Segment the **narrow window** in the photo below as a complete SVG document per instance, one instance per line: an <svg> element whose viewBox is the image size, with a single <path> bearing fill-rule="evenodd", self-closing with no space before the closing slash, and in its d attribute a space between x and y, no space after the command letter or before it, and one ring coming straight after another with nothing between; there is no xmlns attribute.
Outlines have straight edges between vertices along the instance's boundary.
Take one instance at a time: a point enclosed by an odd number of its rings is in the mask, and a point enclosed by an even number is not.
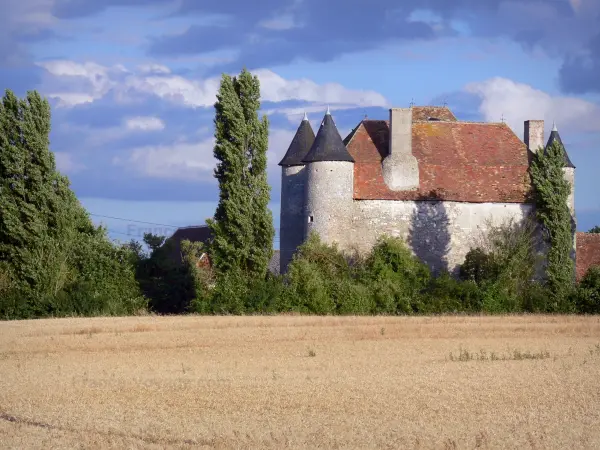
<svg viewBox="0 0 600 450"><path fill-rule="evenodd" d="M308 223L313 223L314 220L314 216L310 215L309 217L308 215Z"/></svg>

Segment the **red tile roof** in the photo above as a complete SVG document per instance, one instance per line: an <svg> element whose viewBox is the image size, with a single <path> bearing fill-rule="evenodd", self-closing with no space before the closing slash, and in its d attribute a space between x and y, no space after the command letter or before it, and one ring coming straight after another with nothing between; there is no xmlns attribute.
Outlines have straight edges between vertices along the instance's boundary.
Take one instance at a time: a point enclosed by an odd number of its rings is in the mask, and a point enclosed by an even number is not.
<svg viewBox="0 0 600 450"><path fill-rule="evenodd" d="M413 108L413 122L418 121L425 121L431 119L431 118L446 121L458 121L450 109L446 107L432 106L417 106Z"/></svg>
<svg viewBox="0 0 600 450"><path fill-rule="evenodd" d="M578 232L576 235L576 274L577 280L580 280L591 266L600 265L600 233L588 233Z"/></svg>
<svg viewBox="0 0 600 450"><path fill-rule="evenodd" d="M413 112L413 132L412 138L413 154L419 163L420 189L416 191L391 191L383 180L381 162L388 154L389 125L387 121L375 120L363 120L345 140L348 150L355 160L354 173L354 199L412 200L429 198L463 202L494 202L517 203L527 202L530 189L530 179L528 173L529 157L527 148L505 123L484 123L458 122L449 109L437 107L414 107ZM441 121L429 121L428 117L436 117Z"/></svg>

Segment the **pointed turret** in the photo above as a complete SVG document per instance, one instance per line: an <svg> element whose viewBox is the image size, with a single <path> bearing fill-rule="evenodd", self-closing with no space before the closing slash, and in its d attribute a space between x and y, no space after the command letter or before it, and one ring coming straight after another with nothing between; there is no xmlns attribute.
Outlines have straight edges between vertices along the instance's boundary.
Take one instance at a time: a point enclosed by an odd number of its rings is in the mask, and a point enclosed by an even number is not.
<svg viewBox="0 0 600 450"><path fill-rule="evenodd" d="M321 161L339 161L354 162L354 160L346 148L328 109L314 141L307 155L304 157L303 162L306 163Z"/></svg>
<svg viewBox="0 0 600 450"><path fill-rule="evenodd" d="M305 113L304 117L285 155L279 164L281 166L292 166L305 165L302 161L303 159L308 153L315 139L315 134Z"/></svg>
<svg viewBox="0 0 600 450"><path fill-rule="evenodd" d="M568 155L566 149L563 144L557 129L556 124L554 124L550 135L547 143L544 150L546 150L556 141L561 145L563 149L564 159L564 167L571 168L575 168Z"/></svg>

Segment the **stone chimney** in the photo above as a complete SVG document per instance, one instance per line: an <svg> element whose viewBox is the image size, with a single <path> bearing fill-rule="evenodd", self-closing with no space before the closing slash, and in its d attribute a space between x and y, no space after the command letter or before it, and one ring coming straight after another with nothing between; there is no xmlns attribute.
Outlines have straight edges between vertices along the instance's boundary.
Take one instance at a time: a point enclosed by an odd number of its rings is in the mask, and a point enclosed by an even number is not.
<svg viewBox="0 0 600 450"><path fill-rule="evenodd" d="M531 152L536 153L539 148L544 148L544 120L529 120L524 122L524 141L528 148Z"/></svg>
<svg viewBox="0 0 600 450"><path fill-rule="evenodd" d="M396 191L409 190L415 190L419 188L419 172L418 163L415 157L412 153L412 108L390 108L389 133L389 153L382 163L382 168L384 180L389 188Z"/></svg>

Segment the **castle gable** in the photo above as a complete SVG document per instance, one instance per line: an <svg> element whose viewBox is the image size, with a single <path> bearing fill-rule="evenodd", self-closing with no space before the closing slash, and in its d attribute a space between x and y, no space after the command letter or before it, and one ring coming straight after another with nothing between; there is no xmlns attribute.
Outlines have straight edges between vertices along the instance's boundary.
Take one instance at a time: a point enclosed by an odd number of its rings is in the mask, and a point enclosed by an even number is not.
<svg viewBox="0 0 600 450"><path fill-rule="evenodd" d="M526 203L531 181L528 174L529 158L527 147L512 131L507 125L500 123L483 123L459 122L448 108L434 107L415 107L413 111L412 140L412 153L418 161L419 173L419 189L412 191L392 191L385 183L382 171L382 161L389 153L389 122L381 120L363 120L345 140L349 152L355 160L354 173L354 198L358 200L409 200L438 199L450 201L481 203L487 202L504 203Z"/></svg>

